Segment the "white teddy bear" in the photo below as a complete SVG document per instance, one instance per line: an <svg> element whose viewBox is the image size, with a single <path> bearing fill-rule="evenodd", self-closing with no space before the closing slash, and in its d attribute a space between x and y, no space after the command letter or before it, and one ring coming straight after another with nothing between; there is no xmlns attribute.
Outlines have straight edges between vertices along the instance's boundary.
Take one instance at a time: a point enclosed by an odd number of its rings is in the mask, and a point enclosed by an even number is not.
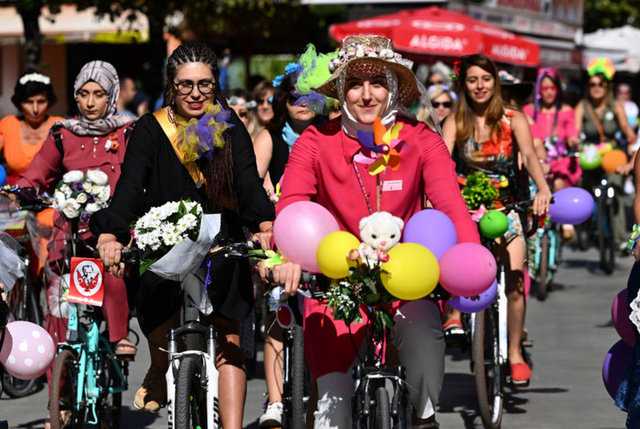
<svg viewBox="0 0 640 429"><path fill-rule="evenodd" d="M374 268L378 262L384 262L388 261L389 257L387 252L400 241L404 223L402 219L394 216L387 212L382 211L374 213L367 217L361 219L359 225L360 235L362 242L359 248L359 253L362 260L368 264L370 268Z"/></svg>

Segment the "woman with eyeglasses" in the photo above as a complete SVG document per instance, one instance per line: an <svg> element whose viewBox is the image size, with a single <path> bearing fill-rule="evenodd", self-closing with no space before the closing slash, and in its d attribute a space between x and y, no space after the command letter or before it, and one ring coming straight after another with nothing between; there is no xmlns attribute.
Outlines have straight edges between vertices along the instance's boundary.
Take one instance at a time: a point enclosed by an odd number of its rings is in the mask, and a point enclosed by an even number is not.
<svg viewBox="0 0 640 429"><path fill-rule="evenodd" d="M271 83L272 82L264 81L256 85L252 92L252 98L257 103L256 110L256 114L257 126L255 126L251 136L254 141L260 133L272 119L274 115L274 111L272 105L273 101L274 89Z"/></svg>
<svg viewBox="0 0 640 429"><path fill-rule="evenodd" d="M242 228L247 223L263 231L254 237L266 245L270 240L274 210L262 188L250 137L233 110L229 108L225 97L218 85L219 74L215 53L203 43L192 41L180 45L168 59L166 73L165 107L139 119L127 149L121 176L109 207L95 214L90 225L92 232L99 235L98 249L105 266L111 273L122 275L125 267L120 261L120 250L131 241L130 225L152 208L173 201L190 199L201 203L205 213L222 213L220 237L236 241L244 240ZM212 281L207 290L215 312L210 316L218 331L216 364L220 373L219 386L220 410L224 428L241 429L246 389L244 358L239 337L239 321L245 319L252 309L253 299L248 261L211 261ZM166 334L170 328L178 326L180 310L183 301L180 283L163 279L147 270L141 277L137 297L138 319L150 349L151 365L134 400L135 408L154 413L165 404L167 385L164 377L168 367Z"/></svg>
<svg viewBox="0 0 640 429"><path fill-rule="evenodd" d="M587 84L586 97L575 107L575 121L577 129L584 135L585 142L594 144L611 143L613 147L618 145L615 138L617 131L622 131L629 145L629 151L633 150L637 137L629 123L622 103L614 98L613 94L612 79L615 74L615 70L609 58L596 58L589 63L587 71L589 76ZM585 170L583 174L582 187L591 191L600 181L603 175L609 183L617 186L619 190L616 194L617 206L622 208L622 192L624 177L632 170L635 152L630 160L618 168L616 174L604 173L601 169L591 170ZM628 236L626 230L626 218L624 210L618 210L613 221L614 238L622 256L626 254L624 250Z"/></svg>

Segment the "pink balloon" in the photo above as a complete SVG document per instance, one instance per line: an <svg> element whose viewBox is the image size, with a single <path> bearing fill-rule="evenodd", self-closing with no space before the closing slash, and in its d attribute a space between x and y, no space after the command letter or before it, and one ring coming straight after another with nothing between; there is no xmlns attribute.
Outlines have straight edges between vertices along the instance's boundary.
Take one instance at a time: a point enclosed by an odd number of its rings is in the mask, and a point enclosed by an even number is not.
<svg viewBox="0 0 640 429"><path fill-rule="evenodd" d="M497 267L495 259L492 253L482 245L474 243L467 242L457 244L446 251L440 260L440 284L448 291L454 295L461 296L473 296L478 295L487 290L496 278Z"/></svg>
<svg viewBox="0 0 640 429"><path fill-rule="evenodd" d="M333 215L325 208L317 203L306 201L299 201L291 204L283 209L275 219L273 229L275 244L287 260L298 264L305 270L312 272L320 272L316 258L317 249L322 239L328 234L339 230L339 226Z"/></svg>
<svg viewBox="0 0 640 429"><path fill-rule="evenodd" d="M625 343L630 347L634 346L636 339L632 323L629 318L628 301L628 293L626 288L617 294L613 301L611 309L611 314L615 329Z"/></svg>
<svg viewBox="0 0 640 429"><path fill-rule="evenodd" d="M7 324L4 343L0 352L0 363L2 363L9 374L20 379L33 379L43 375L51 363L55 355L56 347L51 337L45 329L33 323L24 321L16 321Z"/></svg>

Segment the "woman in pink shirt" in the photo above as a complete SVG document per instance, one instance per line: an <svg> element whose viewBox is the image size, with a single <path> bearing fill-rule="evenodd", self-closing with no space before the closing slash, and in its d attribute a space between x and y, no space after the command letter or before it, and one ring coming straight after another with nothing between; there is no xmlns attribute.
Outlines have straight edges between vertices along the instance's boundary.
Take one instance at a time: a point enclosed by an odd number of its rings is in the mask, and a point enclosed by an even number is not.
<svg viewBox="0 0 640 429"><path fill-rule="evenodd" d="M296 201L314 201L326 207L334 216L342 229L359 236L359 220L376 211L386 211L407 221L411 216L422 209L425 194L435 208L447 214L455 224L459 241L479 242L477 228L470 218L459 190L453 162L441 137L424 123L419 122L405 109L426 92L399 54L395 54L390 40L377 36L351 36L344 40L338 54L330 63L331 78L316 91L339 100L343 115L322 126L308 128L294 144L281 182L282 196L276 208L277 213ZM341 321L334 321L326 307L312 300L305 300L305 355L313 376L317 378L319 399L315 419L315 428L338 428L351 427L350 399L354 391L351 370L356 354L354 349L363 341L364 324L352 324L349 328ZM444 345L441 321L437 303L426 299L405 303L395 316L395 343L401 363L407 367L407 378L415 389L410 389L415 409L415 427L436 427L435 408L444 375ZM407 143L400 151L399 169L386 168L377 178L368 172L367 157L372 154L358 139L357 131L371 131L378 116L387 129L396 123L403 123L399 138ZM296 293L300 270L297 264L289 263L274 267L273 276L276 283L283 284L288 293Z"/></svg>

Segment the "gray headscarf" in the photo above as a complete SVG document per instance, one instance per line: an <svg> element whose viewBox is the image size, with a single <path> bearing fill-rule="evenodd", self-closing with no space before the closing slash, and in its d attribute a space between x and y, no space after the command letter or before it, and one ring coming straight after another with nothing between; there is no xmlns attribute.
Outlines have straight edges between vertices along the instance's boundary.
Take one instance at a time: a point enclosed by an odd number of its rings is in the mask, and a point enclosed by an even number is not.
<svg viewBox="0 0 640 429"><path fill-rule="evenodd" d="M78 118L58 121L63 127L68 129L77 135L84 136L100 136L105 135L126 124L133 120L130 116L117 114L117 106L120 85L118 76L116 70L109 62L99 61L92 61L84 65L77 76L74 83L74 93L77 104L77 94L80 88L91 80L99 85L106 91L108 99L104 115L100 119L94 120L89 120L79 111Z"/></svg>

